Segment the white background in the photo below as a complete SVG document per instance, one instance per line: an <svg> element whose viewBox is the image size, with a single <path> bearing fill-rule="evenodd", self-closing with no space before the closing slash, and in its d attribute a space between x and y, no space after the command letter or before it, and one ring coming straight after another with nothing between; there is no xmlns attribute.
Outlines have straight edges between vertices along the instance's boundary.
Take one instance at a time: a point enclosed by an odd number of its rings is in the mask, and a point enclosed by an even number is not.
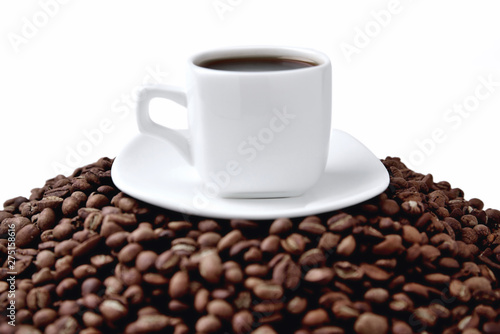
<svg viewBox="0 0 500 334"><path fill-rule="evenodd" d="M349 132L372 150L377 157L398 156L415 171L434 174L435 180L445 180L465 191L466 198L479 197L489 207L500 208L498 129L500 125L500 4L496 1L371 0L367 1L215 0L79 1L78 0L1 1L0 11L0 202L18 195L29 197L31 188L43 186L45 180L60 173L69 174L73 169L95 161L103 156L114 157L137 132L131 103L136 87L144 81L184 85L185 59L194 52L217 46L239 44L264 44L306 46L323 51L331 57L333 69L333 126ZM160 121L179 126L186 122L181 109L165 102L155 104L154 111ZM461 116L449 108L468 102L470 111ZM489 89L481 85L481 80L493 81ZM438 132L437 141L430 142L434 132Z"/></svg>

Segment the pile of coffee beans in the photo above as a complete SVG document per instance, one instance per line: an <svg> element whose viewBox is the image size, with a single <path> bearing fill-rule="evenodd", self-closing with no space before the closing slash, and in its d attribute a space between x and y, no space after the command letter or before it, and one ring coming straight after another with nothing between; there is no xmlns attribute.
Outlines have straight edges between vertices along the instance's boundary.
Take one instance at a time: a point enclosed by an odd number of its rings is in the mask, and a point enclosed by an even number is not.
<svg viewBox="0 0 500 334"><path fill-rule="evenodd" d="M407 333L500 333L500 287L496 276L500 274L500 210L484 209L480 199L465 200L463 191L445 182L434 182L432 175L423 175L410 170L397 158L382 159L392 179L387 190L375 198L355 206L314 216L291 219L284 217L270 221L228 220L191 216L145 204L122 193L113 185L110 175L112 160L103 158L94 164L78 169L70 177L58 176L48 181L43 188L33 189L30 198L19 197L6 201L0 215L0 332L63 334L82 333L238 333L270 334ZM15 248L13 252L8 238L15 235ZM14 317L16 327L9 325Z"/></svg>

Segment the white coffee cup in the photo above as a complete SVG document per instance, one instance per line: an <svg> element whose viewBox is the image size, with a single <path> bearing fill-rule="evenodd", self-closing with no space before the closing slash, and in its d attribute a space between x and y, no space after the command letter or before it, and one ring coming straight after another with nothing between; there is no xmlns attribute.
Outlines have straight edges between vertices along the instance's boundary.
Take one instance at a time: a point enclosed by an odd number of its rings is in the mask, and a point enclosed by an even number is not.
<svg viewBox="0 0 500 334"><path fill-rule="evenodd" d="M162 138L175 145L198 172L202 181L198 190L209 196L240 198L260 198L289 197L301 195L318 181L326 166L331 126L331 66L329 58L321 52L305 48L289 47L245 46L221 48L199 53L189 58L187 85L186 89L163 85L145 86L140 91L137 108L138 124L140 132ZM154 123L149 114L149 102L156 97L168 99L185 106L188 111L188 137L179 131ZM253 71L238 68L234 70L208 68L206 64L218 60L224 64L244 62L241 58L258 63L268 61L274 66L274 60L282 61L287 65L296 61L300 69L282 69L278 64L272 70L260 69Z"/></svg>

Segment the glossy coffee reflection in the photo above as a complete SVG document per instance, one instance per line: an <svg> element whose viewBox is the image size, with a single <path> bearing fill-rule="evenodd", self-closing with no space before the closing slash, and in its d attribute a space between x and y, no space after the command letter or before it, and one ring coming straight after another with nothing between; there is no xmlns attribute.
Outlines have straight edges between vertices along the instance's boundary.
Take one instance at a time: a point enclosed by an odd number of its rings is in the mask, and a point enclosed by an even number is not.
<svg viewBox="0 0 500 334"><path fill-rule="evenodd" d="M280 57L269 57L261 56L259 57L224 58L220 59L212 59L201 62L199 66L206 68L226 71L249 72L255 72L278 71L291 70L305 68L318 65L314 61L306 59L300 59Z"/></svg>

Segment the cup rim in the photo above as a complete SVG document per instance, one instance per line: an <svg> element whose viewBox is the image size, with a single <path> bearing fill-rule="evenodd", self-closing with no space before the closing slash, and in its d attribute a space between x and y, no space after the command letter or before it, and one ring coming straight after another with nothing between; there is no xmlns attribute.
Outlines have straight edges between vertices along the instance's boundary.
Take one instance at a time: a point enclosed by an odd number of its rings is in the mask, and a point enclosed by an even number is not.
<svg viewBox="0 0 500 334"><path fill-rule="evenodd" d="M293 72L304 71L319 70L330 65L330 58L324 53L311 48L290 46L278 46L256 45L246 45L244 46L229 46L209 49L196 53L190 57L188 63L198 71L204 71L210 73L214 73L230 75L262 75L264 72L267 75L276 75ZM294 69L290 69L277 71L231 71L207 68L199 65L202 62L210 59L223 58L232 58L240 56L252 56L277 57L275 56L303 59L315 62L318 65Z"/></svg>

